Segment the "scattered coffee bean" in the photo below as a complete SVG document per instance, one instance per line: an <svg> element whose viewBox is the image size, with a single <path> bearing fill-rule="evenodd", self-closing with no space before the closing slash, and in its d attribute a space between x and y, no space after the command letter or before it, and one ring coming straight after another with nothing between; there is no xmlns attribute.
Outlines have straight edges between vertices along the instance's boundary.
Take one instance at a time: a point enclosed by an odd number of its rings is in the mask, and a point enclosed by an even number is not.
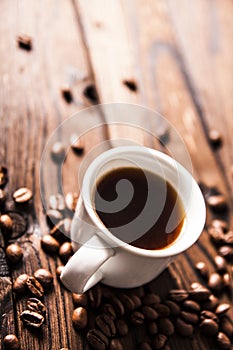
<svg viewBox="0 0 233 350"><path fill-rule="evenodd" d="M87 294L83 293L84 294L72 293L72 297L73 303L75 306L79 306L86 307L88 306L88 299Z"/></svg>
<svg viewBox="0 0 233 350"><path fill-rule="evenodd" d="M231 291L233 286L232 285L230 277L230 274L229 273L225 273L222 278L223 280L223 287L230 291Z"/></svg>
<svg viewBox="0 0 233 350"><path fill-rule="evenodd" d="M173 301L177 302L181 302L187 299L189 295L187 291L182 289L172 289L174 290L170 290L168 294L169 299L171 299Z"/></svg>
<svg viewBox="0 0 233 350"><path fill-rule="evenodd" d="M8 245L6 249L6 255L9 260L14 264L18 263L22 258L23 256L23 252L21 248L18 244L13 243L13 244Z"/></svg>
<svg viewBox="0 0 233 350"><path fill-rule="evenodd" d="M70 142L72 150L78 155L79 155L83 154L84 148L84 142L83 137L73 134L72 136L71 134Z"/></svg>
<svg viewBox="0 0 233 350"><path fill-rule="evenodd" d="M190 324L188 324L180 318L177 318L175 322L175 327L177 332L181 335L185 337L189 337L193 335L194 329L192 325Z"/></svg>
<svg viewBox="0 0 233 350"><path fill-rule="evenodd" d="M42 314L44 317L46 310L45 306L39 299L35 298L29 298L27 301L27 306L28 310L36 312Z"/></svg>
<svg viewBox="0 0 233 350"><path fill-rule="evenodd" d="M196 263L195 267L203 278L206 279L208 278L208 273L209 275L208 269L206 265L203 261L200 261Z"/></svg>
<svg viewBox="0 0 233 350"><path fill-rule="evenodd" d="M129 331L128 326L125 320L123 319L117 319L115 322L117 333L122 337L127 335Z"/></svg>
<svg viewBox="0 0 233 350"><path fill-rule="evenodd" d="M59 142L55 142L52 147L51 152L52 159L56 162L60 162L64 161L66 152L65 147L63 143L58 141Z"/></svg>
<svg viewBox="0 0 233 350"><path fill-rule="evenodd" d="M198 323L199 319L199 316L195 313L184 311L182 311L180 315L180 316L185 322L190 324L194 324L194 325Z"/></svg>
<svg viewBox="0 0 233 350"><path fill-rule="evenodd" d="M122 292L119 296L119 298L124 306L125 310L129 311L127 312L132 312L135 308L134 302L132 300L129 296L123 293Z"/></svg>
<svg viewBox="0 0 233 350"><path fill-rule="evenodd" d="M182 307L184 310L196 313L199 313L201 309L200 305L196 302L192 300L185 300L183 304L182 303Z"/></svg>
<svg viewBox="0 0 233 350"><path fill-rule="evenodd" d="M73 255L73 251L72 244L69 242L65 242L60 246L59 251L59 255L61 259L63 262L67 262L69 258Z"/></svg>
<svg viewBox="0 0 233 350"><path fill-rule="evenodd" d="M4 347L4 349L9 350L16 350L20 349L20 344L18 338L17 339L16 335L12 334L8 334L4 337L3 341Z"/></svg>
<svg viewBox="0 0 233 350"><path fill-rule="evenodd" d="M19 47L22 49L29 51L32 49L32 37L30 35L26 34L22 34L18 35L16 39Z"/></svg>
<svg viewBox="0 0 233 350"><path fill-rule="evenodd" d="M144 323L144 321L145 317L143 313L138 311L134 311L130 316L130 321L134 326L138 326ZM148 318L146 319L148 320L150 319L150 317ZM146 316L148 317L148 315Z"/></svg>
<svg viewBox="0 0 233 350"><path fill-rule="evenodd" d="M37 328L41 327L44 322L44 317L40 313L29 310L25 310L20 314L20 318L27 326Z"/></svg>
<svg viewBox="0 0 233 350"><path fill-rule="evenodd" d="M58 265L60 266L57 266L56 270L56 274L59 278L64 268L64 266L63 265Z"/></svg>
<svg viewBox="0 0 233 350"><path fill-rule="evenodd" d="M96 317L96 324L97 326L101 331L104 334L108 337L114 337L116 334L116 328L114 323L112 319L112 318L105 314L101 314Z"/></svg>
<svg viewBox="0 0 233 350"><path fill-rule="evenodd" d="M134 304L135 309L139 308L140 306L141 308L142 303L140 298L136 295L131 295L131 298Z"/></svg>
<svg viewBox="0 0 233 350"><path fill-rule="evenodd" d="M154 335L158 333L158 326L156 322L154 321L152 322L150 322L147 327L148 333L153 336Z"/></svg>
<svg viewBox="0 0 233 350"><path fill-rule="evenodd" d="M102 299L102 292L101 288L99 284L98 284L89 290L88 291L88 296L90 303L90 305L94 308L98 308L100 306Z"/></svg>
<svg viewBox="0 0 233 350"><path fill-rule="evenodd" d="M123 347L121 343L118 339L112 339L110 342L109 346L109 350L123 350Z"/></svg>
<svg viewBox="0 0 233 350"><path fill-rule="evenodd" d="M20 188L14 192L13 197L14 201L18 204L25 204L29 202L31 200L32 196L32 191L29 189L25 187L21 187L23 188Z"/></svg>
<svg viewBox="0 0 233 350"><path fill-rule="evenodd" d="M125 314L125 310L123 305L121 301L118 299L120 298L114 297L111 298L111 303L113 306L115 310L118 317L120 317L124 315Z"/></svg>
<svg viewBox="0 0 233 350"><path fill-rule="evenodd" d="M197 282L193 282L192 284L191 282L190 288L193 290L199 289L203 287L204 287L201 283Z"/></svg>
<svg viewBox="0 0 233 350"><path fill-rule="evenodd" d="M4 190L0 188L0 212L2 212L2 210L4 207L6 200L6 194Z"/></svg>
<svg viewBox="0 0 233 350"><path fill-rule="evenodd" d="M139 344L139 350L152 350L152 348L148 342L143 342Z"/></svg>
<svg viewBox="0 0 233 350"><path fill-rule="evenodd" d="M69 236L70 234L71 223L71 219L67 218L63 219L65 220L60 220L55 226L54 225L50 231L50 235L56 239L61 243L65 242Z"/></svg>
<svg viewBox="0 0 233 350"><path fill-rule="evenodd" d="M45 234L41 240L41 243L42 247L46 252L51 253L56 253L59 249L60 246L58 241L50 235L46 234L46 236Z"/></svg>
<svg viewBox="0 0 233 350"><path fill-rule="evenodd" d="M220 247L218 251L219 254L228 260L231 261L233 260L233 247L225 245L224 245Z"/></svg>
<svg viewBox="0 0 233 350"><path fill-rule="evenodd" d="M214 260L216 267L217 272L221 273L225 273L227 270L227 263L225 259L221 256L220 255L216 255L214 259Z"/></svg>
<svg viewBox="0 0 233 350"><path fill-rule="evenodd" d="M216 315L220 317L224 315L230 308L231 306L227 303L222 303L218 305L215 311Z"/></svg>
<svg viewBox="0 0 233 350"><path fill-rule="evenodd" d="M10 216L6 214L4 214L0 216L0 228L3 235L7 237L11 237L10 236L12 232L13 226L13 222Z"/></svg>
<svg viewBox="0 0 233 350"><path fill-rule="evenodd" d="M163 348L165 344L167 341L167 336L163 334L156 334L154 338L153 343L154 349L158 350Z"/></svg>
<svg viewBox="0 0 233 350"><path fill-rule="evenodd" d="M215 212L222 212L226 210L227 206L227 204L226 199L224 195L218 194L220 195L212 195L207 198L207 203L211 209Z"/></svg>
<svg viewBox="0 0 233 350"><path fill-rule="evenodd" d="M46 219L49 226L50 227L52 228L59 223L62 219L63 218L62 213L57 210L56 210L51 209L46 212Z"/></svg>
<svg viewBox="0 0 233 350"><path fill-rule="evenodd" d="M227 336L227 335L221 332L219 332L217 336L217 343L220 349L231 349L231 342L230 340Z"/></svg>
<svg viewBox="0 0 233 350"><path fill-rule="evenodd" d="M212 273L209 277L208 282L208 287L216 293L220 293L221 289L222 291L223 285L221 274L220 276L217 272Z"/></svg>
<svg viewBox="0 0 233 350"><path fill-rule="evenodd" d="M143 305L152 306L150 305L155 305L159 303L160 303L160 297L156 294L152 293L148 293L150 294L146 294L143 298L142 301Z"/></svg>
<svg viewBox="0 0 233 350"><path fill-rule="evenodd" d="M224 244L224 240L225 238L223 230L221 228L211 227L208 229L208 233L212 241L215 245L220 245Z"/></svg>
<svg viewBox="0 0 233 350"><path fill-rule="evenodd" d="M108 338L100 331L96 329L91 329L87 334L87 340L92 347L97 350L104 350L108 347L109 343Z"/></svg>
<svg viewBox="0 0 233 350"><path fill-rule="evenodd" d="M29 276L26 274L23 274L19 275L16 279L13 284L13 291L16 293L21 294L25 292L26 287L26 283Z"/></svg>
<svg viewBox="0 0 233 350"><path fill-rule="evenodd" d="M160 303L158 304L153 306L153 307L156 311L159 317L166 317L170 315L170 310L168 306L162 303Z"/></svg>
<svg viewBox="0 0 233 350"><path fill-rule="evenodd" d="M203 302L202 301L202 305L203 309L210 310L210 311L214 311L216 308L219 302L218 298L212 294L211 294L208 299Z"/></svg>
<svg viewBox="0 0 233 350"><path fill-rule="evenodd" d="M202 320L207 319L211 319L215 321L217 324L219 321L219 320L218 316L214 313L208 310L202 310L200 314L200 319Z"/></svg>
<svg viewBox="0 0 233 350"><path fill-rule="evenodd" d="M141 308L143 309L141 309L144 316L147 321L153 321L157 319L158 317L158 312L152 308L153 307L147 306L146 305ZM170 310L169 311L170 313Z"/></svg>
<svg viewBox="0 0 233 350"><path fill-rule="evenodd" d="M168 318L160 318L158 321L158 328L161 334L163 334L167 336L171 336L174 332L174 327L172 321Z"/></svg>
<svg viewBox="0 0 233 350"><path fill-rule="evenodd" d="M53 277L52 274L47 270L42 268L35 271L34 276L41 284L44 288L46 288L50 287L53 281Z"/></svg>
<svg viewBox="0 0 233 350"><path fill-rule="evenodd" d="M169 308L170 310L170 314L173 316L177 316L179 315L181 310L179 305L176 303L170 300L166 300L165 303Z"/></svg>
<svg viewBox="0 0 233 350"><path fill-rule="evenodd" d="M102 309L103 313L107 314L110 317L114 320L116 319L116 313L112 305L107 303L103 305Z"/></svg>
<svg viewBox="0 0 233 350"><path fill-rule="evenodd" d="M33 277L28 277L27 282L26 282L28 290L36 297L39 298L43 297L44 293L44 290L42 286L39 281L38 281Z"/></svg>
<svg viewBox="0 0 233 350"><path fill-rule="evenodd" d="M225 333L230 339L233 335L233 324L232 322L228 317L224 316L222 317L221 318L220 328L223 333Z"/></svg>
<svg viewBox="0 0 233 350"><path fill-rule="evenodd" d="M83 92L83 95L87 98L93 103L98 103L98 95L96 89L94 85L90 85L86 86Z"/></svg>
<svg viewBox="0 0 233 350"><path fill-rule="evenodd" d="M8 181L8 171L6 167L2 166L0 166L0 188L3 189L7 183Z"/></svg>
<svg viewBox="0 0 233 350"><path fill-rule="evenodd" d="M68 192L65 197L65 199L66 207L73 212L75 211L77 203L79 197L78 193L74 192Z"/></svg>
<svg viewBox="0 0 233 350"><path fill-rule="evenodd" d="M72 92L70 86L67 84L63 84L65 85L62 85L60 89L62 96L65 100L68 103L72 102L73 98Z"/></svg>
<svg viewBox="0 0 233 350"><path fill-rule="evenodd" d="M133 80L129 80L127 79L123 81L123 84L130 90L134 92L136 92L138 88L136 82Z"/></svg>
<svg viewBox="0 0 233 350"><path fill-rule="evenodd" d="M189 291L189 293L190 299L191 299L197 302L202 302L208 299L211 293L209 289L208 289L203 286L201 286L197 288Z"/></svg>
<svg viewBox="0 0 233 350"><path fill-rule="evenodd" d="M224 243L229 245L233 245L233 231L230 231L226 233L224 237Z"/></svg>
<svg viewBox="0 0 233 350"><path fill-rule="evenodd" d="M223 220L218 219L214 219L213 221L212 219L211 226L215 228L219 228L222 229L223 232L227 232L229 228L229 226L227 222Z"/></svg>
<svg viewBox="0 0 233 350"><path fill-rule="evenodd" d="M87 320L88 322L87 316L87 312L85 308L83 307L79 307L75 309L74 310L72 316L72 320L74 328L80 330L80 329L84 329L87 325Z"/></svg>
<svg viewBox="0 0 233 350"><path fill-rule="evenodd" d="M201 322L199 326L200 330L204 335L211 336L217 335L219 328L218 324L212 319L208 319L206 318Z"/></svg>
<svg viewBox="0 0 233 350"><path fill-rule="evenodd" d="M57 194L51 195L49 198L49 205L50 209L54 210L63 211L65 210L65 200L62 194L58 193Z"/></svg>
<svg viewBox="0 0 233 350"><path fill-rule="evenodd" d="M221 133L217 130L215 129L213 129L209 131L209 140L212 146L216 147L221 145L222 143L222 137Z"/></svg>

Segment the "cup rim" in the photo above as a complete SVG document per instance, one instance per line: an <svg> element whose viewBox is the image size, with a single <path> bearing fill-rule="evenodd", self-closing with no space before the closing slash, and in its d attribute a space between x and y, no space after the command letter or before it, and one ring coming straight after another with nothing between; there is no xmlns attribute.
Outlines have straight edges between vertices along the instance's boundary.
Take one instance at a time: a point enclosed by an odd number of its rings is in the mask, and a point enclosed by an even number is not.
<svg viewBox="0 0 233 350"><path fill-rule="evenodd" d="M107 150L94 159L88 167L84 176L81 191L83 202L86 210L93 223L99 231L95 232L108 244L114 244L113 249L121 248L135 254L143 256L160 258L174 256L179 254L186 250L194 244L202 232L205 223L206 215L206 210L204 198L197 183L190 173L177 161L173 158L157 150L142 146L137 145L135 146L121 146ZM177 238L171 245L162 249L149 250L133 246L121 240L112 234L101 221L96 214L93 207L88 204L91 200L91 189L92 191L91 177L95 169L105 161L110 160L112 156L123 154L136 153L135 152L145 154L149 152L158 159L164 161L173 167L174 167L174 163L181 174L190 178L192 185L192 191L196 191L199 201L197 207L197 209L200 214L198 224L189 241L186 240L186 244L180 245L175 244L180 235ZM85 195L83 196L84 191Z"/></svg>

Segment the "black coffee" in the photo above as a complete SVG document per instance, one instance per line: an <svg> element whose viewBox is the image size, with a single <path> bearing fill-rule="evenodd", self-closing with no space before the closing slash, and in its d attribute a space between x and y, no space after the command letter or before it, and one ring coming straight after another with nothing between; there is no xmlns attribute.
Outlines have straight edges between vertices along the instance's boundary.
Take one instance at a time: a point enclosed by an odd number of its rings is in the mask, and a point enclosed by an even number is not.
<svg viewBox="0 0 233 350"><path fill-rule="evenodd" d="M111 171L103 176L96 185L96 190L94 194L94 201L96 212L101 220L111 233L123 241L140 248L152 250L157 249L162 249L168 246L178 237L184 222L185 215L183 205L177 193L171 184L158 175L144 169L129 167L123 167Z"/></svg>

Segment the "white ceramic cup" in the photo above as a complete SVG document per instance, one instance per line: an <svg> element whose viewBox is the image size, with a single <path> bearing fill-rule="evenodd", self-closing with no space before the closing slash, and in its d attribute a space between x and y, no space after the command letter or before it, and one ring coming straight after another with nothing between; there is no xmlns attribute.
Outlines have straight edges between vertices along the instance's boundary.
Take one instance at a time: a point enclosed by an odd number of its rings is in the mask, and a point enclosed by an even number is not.
<svg viewBox="0 0 233 350"><path fill-rule="evenodd" d="M205 221L206 211L203 196L196 182L188 171L175 160L161 152L141 146L125 146L111 149L98 156L89 166L83 178L81 193L71 227L71 240L75 253L66 264L61 275L62 282L70 290L77 293L83 293L100 281L111 286L123 288L129 288L136 287L148 282L160 274L174 258L178 254L184 251L194 244L201 234ZM139 248L124 242L115 237L103 224L96 213L93 203L93 198L96 184L101 177L113 169L136 166L162 176L167 181L175 188L183 204L185 215L185 219L180 234L174 242L165 248L156 250L148 250Z"/></svg>

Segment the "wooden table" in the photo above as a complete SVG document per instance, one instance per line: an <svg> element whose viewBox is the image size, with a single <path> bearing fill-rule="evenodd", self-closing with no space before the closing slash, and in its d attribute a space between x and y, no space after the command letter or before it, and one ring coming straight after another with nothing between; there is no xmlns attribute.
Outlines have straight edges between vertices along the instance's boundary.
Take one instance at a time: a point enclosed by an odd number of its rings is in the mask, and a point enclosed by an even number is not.
<svg viewBox="0 0 233 350"><path fill-rule="evenodd" d="M233 69L232 41L233 35L232 14L233 8L231 0L204 1L140 0L115 1L91 0L56 1L2 0L0 4L0 76L1 80L0 97L0 162L8 167L10 180L7 186L9 197L17 187L26 186L33 190L33 202L27 214L29 221L28 231L16 240L24 249L23 263L15 268L9 268L4 253L4 242L1 237L1 273L0 277L1 325L2 337L9 333L17 333L22 349L45 350L66 347L73 350L89 348L80 333L74 331L71 319L73 307L70 293L55 279L54 291L46 296L45 302L48 309L48 319L40 335L31 333L23 327L18 316L25 306L25 299L16 300L12 292L12 281L23 272L31 274L39 267L48 268L54 275L59 260L48 256L40 248L40 236L48 231L40 197L39 172L41 155L46 143L54 130L72 115L93 103L83 95L83 89L90 84L96 85L100 103L117 102L139 104L157 111L167 118L182 136L190 153L195 177L200 183L216 188L227 197L229 208L227 219L232 228L233 191L232 174L233 155L232 151L233 113L232 103L233 87L232 73ZM213 260L216 250L205 231L193 247L183 254L157 279L146 287L164 296L171 287L180 286L188 288L191 282L201 280L194 267L197 261L204 260L213 271ZM118 138L128 138L134 142L163 150L154 138L130 127L104 124L106 116L95 114L95 123L102 125L84 136L85 154L106 140L111 141ZM184 339L178 336L172 336L170 343L172 349L215 349L214 345L198 334L192 339ZM33 38L33 47L31 51L20 49L15 42L19 33L29 33ZM214 150L207 139L210 129L217 129L223 136L223 146ZM141 333L135 329L122 341L126 350L136 349L136 342L140 341ZM70 84L74 98L72 103L67 103L61 95L60 88L65 83ZM77 169L83 158L72 156L64 167L66 174ZM66 178L64 192L76 190L76 181L70 176ZM54 180L50 179L51 190L55 193L59 190ZM126 81L135 82L137 89L131 89L122 82ZM211 221L212 215L208 208L207 223ZM233 301L224 293L221 300ZM78 133L83 126L77 126Z"/></svg>

